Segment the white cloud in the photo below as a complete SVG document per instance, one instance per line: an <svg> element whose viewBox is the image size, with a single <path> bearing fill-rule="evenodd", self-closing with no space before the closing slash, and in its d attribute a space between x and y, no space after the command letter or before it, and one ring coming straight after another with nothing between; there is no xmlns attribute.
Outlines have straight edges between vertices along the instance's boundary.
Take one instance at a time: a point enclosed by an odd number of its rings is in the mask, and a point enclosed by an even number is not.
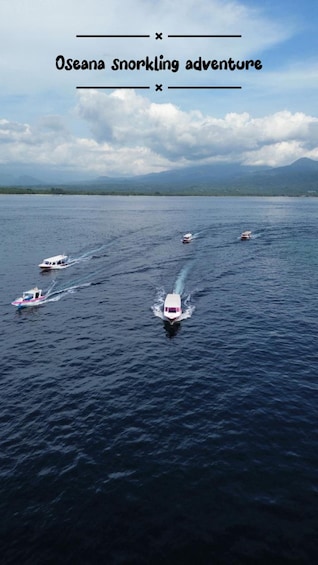
<svg viewBox="0 0 318 565"><path fill-rule="evenodd" d="M244 164L248 165L265 166L270 166L275 167L291 163L297 159L304 156L304 148L301 142L297 140L292 140L288 141L283 141L263 146L256 150L251 152L247 151L245 154ZM306 157L310 156L309 152L305 152Z"/></svg>
<svg viewBox="0 0 318 565"><path fill-rule="evenodd" d="M223 158L228 155L229 161L234 155L237 160L241 160L245 151L258 150L260 145L271 145L279 141L294 142L295 140L310 145L310 139L314 138L316 144L318 119L300 112L292 114L288 111L283 111L261 118L253 118L247 113L229 113L222 119L196 111L185 112L171 104L156 104L130 91L121 91L108 95L90 91L79 96L78 112L82 119L87 121L94 136L100 141L107 140L115 146L145 145L171 162L178 162L181 158L190 161L211 158Z"/></svg>
<svg viewBox="0 0 318 565"><path fill-rule="evenodd" d="M118 176L148 173L196 164L237 161L245 164L268 165L277 166L287 164L303 156L318 158L318 118L299 112L282 111L256 118L247 113L228 113L222 118L196 111L185 112L173 104L163 104L155 103L135 92L122 90L107 94L96 91L84 91L79 94L76 111L82 120L87 122L91 134L77 136L64 126L63 121L57 116L50 116L34 125L17 123L6 120L0 120L1 163L15 162L53 165L57 167L66 167L82 171L83 175L111 175Z"/></svg>

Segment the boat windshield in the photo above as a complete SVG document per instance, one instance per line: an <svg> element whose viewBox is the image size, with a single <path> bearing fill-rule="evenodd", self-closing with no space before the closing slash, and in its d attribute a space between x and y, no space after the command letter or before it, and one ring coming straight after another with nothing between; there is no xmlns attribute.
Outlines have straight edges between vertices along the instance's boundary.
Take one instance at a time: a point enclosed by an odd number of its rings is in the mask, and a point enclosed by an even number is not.
<svg viewBox="0 0 318 565"><path fill-rule="evenodd" d="M33 294L28 293L24 293L23 295L23 299L25 300L29 300L33 299Z"/></svg>

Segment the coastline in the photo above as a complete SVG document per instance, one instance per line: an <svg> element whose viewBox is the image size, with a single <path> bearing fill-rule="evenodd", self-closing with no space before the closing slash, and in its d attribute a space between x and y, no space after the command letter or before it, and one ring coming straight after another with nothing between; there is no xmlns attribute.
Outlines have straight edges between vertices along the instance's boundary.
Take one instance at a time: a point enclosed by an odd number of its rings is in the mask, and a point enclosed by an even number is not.
<svg viewBox="0 0 318 565"><path fill-rule="evenodd" d="M138 190L137 188L133 190L112 190L82 189L76 188L72 189L63 187L64 188L55 187L51 188L29 187L0 187L0 196L7 195L26 195L61 196L65 195L72 196L145 196L159 197L161 196L204 197L293 197L312 197L314 198L318 196L318 192L311 190L297 189L293 188L271 189L260 189L257 187L253 189L237 189L225 188L219 189L207 187L201 187L185 189L174 188L169 190L149 188L148 190Z"/></svg>

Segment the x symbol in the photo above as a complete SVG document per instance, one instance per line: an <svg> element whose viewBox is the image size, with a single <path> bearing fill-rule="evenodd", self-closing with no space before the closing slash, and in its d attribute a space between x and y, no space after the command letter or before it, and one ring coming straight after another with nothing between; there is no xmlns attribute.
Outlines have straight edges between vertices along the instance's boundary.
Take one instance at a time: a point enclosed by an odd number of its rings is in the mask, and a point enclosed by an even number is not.
<svg viewBox="0 0 318 565"><path fill-rule="evenodd" d="M157 33L156 31L156 35L155 38L156 40L160 39L160 40L164 39L162 37L162 32Z"/></svg>
<svg viewBox="0 0 318 565"><path fill-rule="evenodd" d="M162 93L162 86L164 85L160 84L159 85L157 84L156 83L156 87L155 91L161 91Z"/></svg>

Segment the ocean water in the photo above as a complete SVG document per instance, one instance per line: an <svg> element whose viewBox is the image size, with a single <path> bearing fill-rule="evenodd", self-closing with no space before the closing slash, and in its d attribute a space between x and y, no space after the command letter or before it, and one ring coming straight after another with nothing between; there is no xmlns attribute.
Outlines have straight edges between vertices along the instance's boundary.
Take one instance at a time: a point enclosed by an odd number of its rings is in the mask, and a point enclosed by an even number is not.
<svg viewBox="0 0 318 565"><path fill-rule="evenodd" d="M29 196L0 197L1 298L0 451L0 564L212 565L291 564L314 564L318 559L317 348L318 318L318 198L232 198L53 196ZM10 302L33 285L47 290L54 282L54 293L44 305L17 312ZM184 320L169 327L160 318L165 294L174 291L182 294ZM77 263L61 272L40 273L37 266L43 258L66 251ZM196 236L189 246L181 243L182 234L190 231ZM240 233L245 230L253 231L252 240L240 242Z"/></svg>

